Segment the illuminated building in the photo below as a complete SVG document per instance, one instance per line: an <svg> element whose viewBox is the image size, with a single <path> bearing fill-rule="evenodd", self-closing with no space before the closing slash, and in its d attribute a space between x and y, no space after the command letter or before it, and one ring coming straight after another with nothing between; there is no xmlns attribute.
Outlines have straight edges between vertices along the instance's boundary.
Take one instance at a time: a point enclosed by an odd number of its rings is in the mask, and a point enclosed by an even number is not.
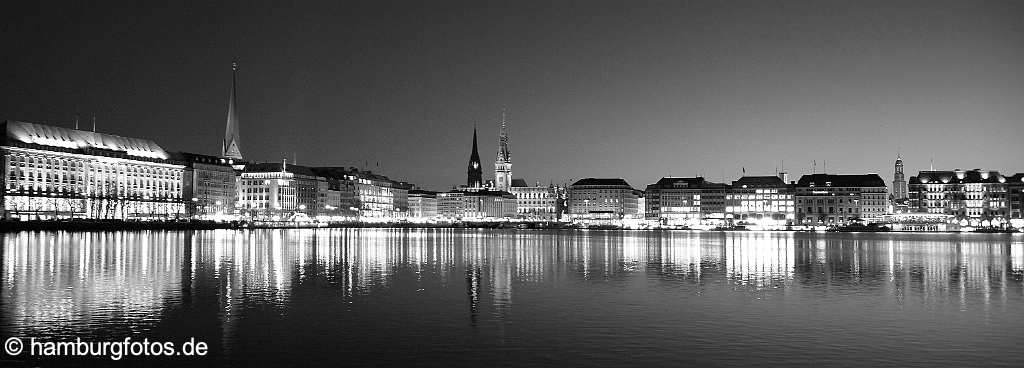
<svg viewBox="0 0 1024 368"><path fill-rule="evenodd" d="M625 180L618 178L585 178L574 182L567 190L567 203L570 219L593 223L600 222L607 222L611 224L623 219L634 217L637 212L637 197L633 189Z"/></svg>
<svg viewBox="0 0 1024 368"><path fill-rule="evenodd" d="M733 182L725 198L725 210L727 217L732 219L735 224L750 224L768 226L782 226L792 223L795 218L794 197L789 187L779 176L744 176Z"/></svg>
<svg viewBox="0 0 1024 368"><path fill-rule="evenodd" d="M234 214L235 210L235 203L238 196L237 184L238 177L232 165L240 164L233 159L182 152L171 153L172 158L184 164L182 191L189 215L196 218L211 219L223 219Z"/></svg>
<svg viewBox="0 0 1024 368"><path fill-rule="evenodd" d="M359 170L353 167L316 167L311 169L319 175L329 178L351 182L354 189L354 201L348 204L352 207L357 207L359 218L364 221L376 222L381 221L390 221L406 217L408 209L408 192L411 187L408 183L394 181L385 176L377 174L367 170Z"/></svg>
<svg viewBox="0 0 1024 368"><path fill-rule="evenodd" d="M1020 173L1014 174L1016 175L1006 177L1007 192L1007 196L1010 218L1019 220L1024 219L1024 174Z"/></svg>
<svg viewBox="0 0 1024 368"><path fill-rule="evenodd" d="M413 189L408 191L408 218L413 221L422 221L434 218L438 216L438 204L437 193L430 191Z"/></svg>
<svg viewBox="0 0 1024 368"><path fill-rule="evenodd" d="M922 171L916 176L911 177L909 183L909 207L912 212L952 215L962 226L997 226L1006 222L1010 214L1010 205L1007 194L1007 179L996 171L970 170L957 169L950 171Z"/></svg>
<svg viewBox="0 0 1024 368"><path fill-rule="evenodd" d="M473 141L471 155L467 170L467 180L466 187L480 187L483 185L482 172L482 168L477 146L477 133L476 128L474 128L473 135Z"/></svg>
<svg viewBox="0 0 1024 368"><path fill-rule="evenodd" d="M507 219L516 217L517 213L517 201L516 197L507 191L485 190L468 192L462 197L464 205L463 210L463 217L489 219Z"/></svg>
<svg viewBox="0 0 1024 368"><path fill-rule="evenodd" d="M634 190L634 194L637 198L637 211L635 215L636 219L646 219L646 195L644 191L640 190Z"/></svg>
<svg viewBox="0 0 1024 368"><path fill-rule="evenodd" d="M310 217L310 213L316 211L318 181L325 179L315 175L308 168L288 164L286 159L280 163L258 163L246 165L239 182L239 206L243 216L258 220L273 220L277 221L298 219L305 220Z"/></svg>
<svg viewBox="0 0 1024 368"><path fill-rule="evenodd" d="M4 125L5 137L0 147L3 157L3 201L4 218L33 219L74 218L105 219L131 219L142 220L179 218L187 216L182 197L183 164L170 159L169 154L149 139L133 138L25 122L5 121Z"/></svg>
<svg viewBox="0 0 1024 368"><path fill-rule="evenodd" d="M457 190L437 194L439 216L454 220L462 220L466 219L481 220L508 219L517 216L516 204L516 197L509 192L490 190L462 191Z"/></svg>
<svg viewBox="0 0 1024 368"><path fill-rule="evenodd" d="M438 193L436 197L438 209L438 216L449 219L456 219L461 218L464 212L463 208L464 204L462 198L465 193L460 191L449 191L451 192Z"/></svg>
<svg viewBox="0 0 1024 368"><path fill-rule="evenodd" d="M528 186L524 179L513 179L509 192L515 196L517 200L517 208L518 216L523 218L537 220L555 220L559 218L557 209L558 195L558 189L552 185L546 186L542 186L538 183L534 186Z"/></svg>
<svg viewBox="0 0 1024 368"><path fill-rule="evenodd" d="M409 209L408 194L413 187L411 184L404 182L392 182L392 196L394 212L393 211L392 218L397 219L403 219L407 217Z"/></svg>
<svg viewBox="0 0 1024 368"><path fill-rule="evenodd" d="M858 221L877 222L882 220L882 215L887 214L887 190L884 180L876 174L848 175L824 174L803 175L794 187L796 202L796 217L799 223L806 225L843 225Z"/></svg>
<svg viewBox="0 0 1024 368"><path fill-rule="evenodd" d="M504 111L503 110L499 137L497 157L495 163L495 171L494 188L499 191L509 191L511 187L511 180L512 182L509 142L506 120Z"/></svg>
<svg viewBox="0 0 1024 368"><path fill-rule="evenodd" d="M682 178L678 177L664 177L654 184L648 185L645 192L646 196L646 218L652 220L658 220L661 224L670 226L721 225L725 223L725 199L728 188L726 184L710 182L701 177Z"/></svg>

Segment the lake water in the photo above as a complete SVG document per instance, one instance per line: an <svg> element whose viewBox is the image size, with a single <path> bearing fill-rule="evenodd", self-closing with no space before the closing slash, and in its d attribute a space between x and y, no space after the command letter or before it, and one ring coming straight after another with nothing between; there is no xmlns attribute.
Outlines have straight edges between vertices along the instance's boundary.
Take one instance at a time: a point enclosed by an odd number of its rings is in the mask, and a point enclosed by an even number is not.
<svg viewBox="0 0 1024 368"><path fill-rule="evenodd" d="M125 339L182 342L191 338L209 344L209 354L202 357L127 357L116 363L107 357L77 358L76 364L183 365L480 366L868 366L1024 366L1024 238L1018 234L836 234L739 232L320 229L180 232L63 233L27 232L2 235L0 337L36 338L42 341L120 341ZM0 355L0 365L62 365L71 359Z"/></svg>

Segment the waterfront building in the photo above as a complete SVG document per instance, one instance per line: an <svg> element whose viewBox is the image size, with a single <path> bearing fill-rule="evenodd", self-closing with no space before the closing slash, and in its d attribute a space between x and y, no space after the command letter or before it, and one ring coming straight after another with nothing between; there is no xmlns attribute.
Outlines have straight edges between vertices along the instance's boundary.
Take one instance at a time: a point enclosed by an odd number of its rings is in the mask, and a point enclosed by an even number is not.
<svg viewBox="0 0 1024 368"><path fill-rule="evenodd" d="M352 167L316 167L311 169L322 176L351 182L354 189L354 203L348 204L358 208L358 215L361 221L378 222L391 221L405 217L408 207L408 190L412 187L407 184L394 181L383 175L377 174L367 170L362 170Z"/></svg>
<svg viewBox="0 0 1024 368"><path fill-rule="evenodd" d="M796 219L802 225L844 225L859 221L864 222L879 222L887 212L887 189L884 181L876 174L848 175L826 174L811 174L802 176L794 187L796 202Z"/></svg>
<svg viewBox="0 0 1024 368"><path fill-rule="evenodd" d="M596 224L621 224L621 220L634 217L637 212L637 197L633 189L625 180L618 178L585 178L574 182L567 190L567 203L569 216L572 220Z"/></svg>
<svg viewBox="0 0 1024 368"><path fill-rule="evenodd" d="M237 71L238 67L236 62L232 64L232 81L230 93L226 125L225 130L225 137L222 146L222 157L240 161L244 159L241 153L240 142L239 122L237 114L237 96L236 92L237 82Z"/></svg>
<svg viewBox="0 0 1024 368"><path fill-rule="evenodd" d="M661 225L676 226L717 226L726 224L726 213L725 199L729 186L726 184L710 182L701 177L664 177L656 183L646 186L646 209L645 214L648 220L657 220Z"/></svg>
<svg viewBox="0 0 1024 368"><path fill-rule="evenodd" d="M464 207L463 197L465 192L454 190L452 191L437 194L438 215L443 218L451 220L455 220L461 218L464 213Z"/></svg>
<svg viewBox="0 0 1024 368"><path fill-rule="evenodd" d="M534 186L528 186L524 179L513 179L509 192L516 197L518 217L533 220L553 221L559 219L558 208L558 203L559 189L552 185L546 186L541 186L539 182Z"/></svg>
<svg viewBox="0 0 1024 368"><path fill-rule="evenodd" d="M317 191L327 189L326 179L317 175L307 167L287 164L287 159L279 163L250 163L245 166L239 181L239 207L242 217L257 220L284 221L308 221L325 211L321 206L321 197Z"/></svg>
<svg viewBox="0 0 1024 368"><path fill-rule="evenodd" d="M635 218L640 219L646 219L646 196L645 192L641 190L635 189L634 194L637 198L637 211L634 216Z"/></svg>
<svg viewBox="0 0 1024 368"><path fill-rule="evenodd" d="M225 220L233 219L236 209L235 204L238 197L238 174L233 166L239 164L235 159L183 152L171 153L171 158L184 164L182 189L183 193L183 200L186 204L189 216L200 219Z"/></svg>
<svg viewBox="0 0 1024 368"><path fill-rule="evenodd" d="M172 160L167 152L156 143L148 139L134 138L26 122L4 121L3 128L5 133L0 149L3 159L3 192L1 198L4 218L30 219L80 218L99 219L162 220L186 217L187 213L182 196L184 167L181 162Z"/></svg>
<svg viewBox="0 0 1024 368"><path fill-rule="evenodd" d="M1024 174L1018 173L1014 175L1006 177L1007 192L1007 196L1009 211L1009 215L1011 222L1016 223L1015 227L1020 227L1024 226Z"/></svg>
<svg viewBox="0 0 1024 368"><path fill-rule="evenodd" d="M482 191L468 192L463 195L463 218L488 219L510 219L517 216L517 201L516 197L507 191L489 190L480 190Z"/></svg>
<svg viewBox="0 0 1024 368"><path fill-rule="evenodd" d="M405 219L408 215L409 208L408 199L408 193L414 187L410 184L405 182L392 182L393 213L392 213L391 218L397 220Z"/></svg>
<svg viewBox="0 0 1024 368"><path fill-rule="evenodd" d="M789 185L784 182L779 176L743 176L737 180L733 181L725 198L725 208L726 218L739 225L753 225L770 228L779 227L792 224L795 219L795 199Z"/></svg>
<svg viewBox="0 0 1024 368"><path fill-rule="evenodd" d="M1007 194L1007 179L996 171L987 171L978 169L970 170L957 169L950 171L922 171L916 176L911 177L909 183L909 207L912 212L953 215L954 220L965 226L976 227L999 226L1005 224L1010 216L1010 205Z"/></svg>
<svg viewBox="0 0 1024 368"><path fill-rule="evenodd" d="M509 144L509 140L505 113L503 110L499 136L497 156L495 163L495 171L494 188L498 191L509 191L511 187L512 176L511 171L511 166Z"/></svg>
<svg viewBox="0 0 1024 368"><path fill-rule="evenodd" d="M421 222L433 219L438 216L438 201L436 192L416 189L413 189L408 191L408 220L416 222Z"/></svg>

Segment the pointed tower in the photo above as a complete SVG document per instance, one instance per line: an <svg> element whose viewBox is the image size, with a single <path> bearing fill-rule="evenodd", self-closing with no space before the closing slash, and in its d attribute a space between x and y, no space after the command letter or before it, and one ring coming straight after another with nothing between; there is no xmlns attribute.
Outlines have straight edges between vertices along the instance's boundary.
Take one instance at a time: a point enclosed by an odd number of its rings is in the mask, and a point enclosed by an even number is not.
<svg viewBox="0 0 1024 368"><path fill-rule="evenodd" d="M237 62L232 62L232 82L230 94L224 141L222 145L222 156L228 158L239 160L243 159L240 149L240 144L239 123L237 115L237 102L236 91L237 69Z"/></svg>
<svg viewBox="0 0 1024 368"><path fill-rule="evenodd" d="M902 201L908 199L908 189L904 174L904 165L900 154L898 152L898 156L895 165L893 185L893 190L892 194L895 201Z"/></svg>
<svg viewBox="0 0 1024 368"><path fill-rule="evenodd" d="M495 163L495 186L497 190L508 191L511 186L511 168L509 144L509 139L507 129L506 113L503 109L499 136L497 156Z"/></svg>
<svg viewBox="0 0 1024 368"><path fill-rule="evenodd" d="M478 151L477 140L477 132L474 126L472 149L467 171L467 186L472 187L481 187L483 182L482 177L482 168Z"/></svg>

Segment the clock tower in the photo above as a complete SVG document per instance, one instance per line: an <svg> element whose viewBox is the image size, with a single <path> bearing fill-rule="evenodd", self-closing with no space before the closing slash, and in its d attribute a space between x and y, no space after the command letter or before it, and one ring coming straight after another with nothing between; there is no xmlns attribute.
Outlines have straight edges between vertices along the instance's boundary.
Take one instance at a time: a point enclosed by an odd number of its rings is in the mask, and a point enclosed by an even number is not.
<svg viewBox="0 0 1024 368"><path fill-rule="evenodd" d="M467 172L467 187L481 187L483 183L482 176L482 170L477 145L477 132L475 126L474 128L472 150Z"/></svg>

